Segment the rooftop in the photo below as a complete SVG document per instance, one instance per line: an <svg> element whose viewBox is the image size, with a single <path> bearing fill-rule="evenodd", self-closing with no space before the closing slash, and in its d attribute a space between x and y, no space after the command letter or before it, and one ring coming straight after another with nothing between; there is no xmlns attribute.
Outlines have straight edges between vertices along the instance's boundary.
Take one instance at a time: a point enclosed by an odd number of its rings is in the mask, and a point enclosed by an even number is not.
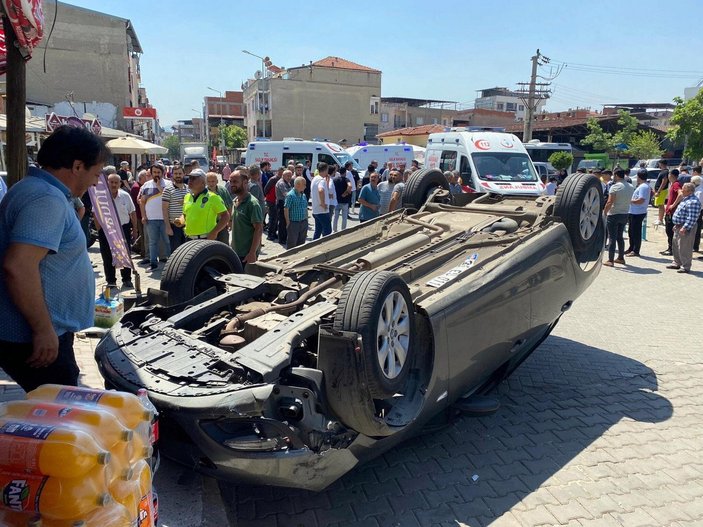
<svg viewBox="0 0 703 527"><path fill-rule="evenodd" d="M321 67L342 69L360 71L365 71L371 73L380 73L382 71L361 65L339 57L329 56L317 61L312 64L314 66Z"/></svg>
<svg viewBox="0 0 703 527"><path fill-rule="evenodd" d="M402 128L378 134L377 137L386 137L400 135L406 136L421 135L426 135L432 133L436 133L445 131L446 126L438 124L432 124L428 125L423 125L419 126Z"/></svg>
<svg viewBox="0 0 703 527"><path fill-rule="evenodd" d="M438 100L430 99L408 98L406 97L381 97L381 101L384 103L389 103L408 104L408 106L417 107L425 105L438 104L456 104L458 103L455 101Z"/></svg>

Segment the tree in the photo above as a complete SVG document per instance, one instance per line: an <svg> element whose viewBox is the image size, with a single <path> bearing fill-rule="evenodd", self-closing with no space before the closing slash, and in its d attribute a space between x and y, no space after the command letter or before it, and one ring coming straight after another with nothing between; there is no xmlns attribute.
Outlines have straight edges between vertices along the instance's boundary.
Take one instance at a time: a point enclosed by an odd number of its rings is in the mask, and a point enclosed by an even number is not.
<svg viewBox="0 0 703 527"><path fill-rule="evenodd" d="M613 134L604 131L603 129L595 118L592 117L588 119L586 125L589 131L589 132L581 142L582 145L590 145L594 150L609 153L615 150L615 142Z"/></svg>
<svg viewBox="0 0 703 527"><path fill-rule="evenodd" d="M557 170L567 170L572 166L574 157L571 153L560 151L558 151L551 154L548 159L549 163Z"/></svg>
<svg viewBox="0 0 703 527"><path fill-rule="evenodd" d="M640 122L626 110L620 110L619 113L618 124L620 128L613 136L614 142L616 147L619 145L625 145L629 147L631 141L637 131ZM625 151L629 150L629 148L619 148L618 150Z"/></svg>
<svg viewBox="0 0 703 527"><path fill-rule="evenodd" d="M248 139L246 130L240 126L234 125L229 125L224 127L225 145L227 149L242 148L246 146Z"/></svg>
<svg viewBox="0 0 703 527"><path fill-rule="evenodd" d="M163 146L168 148L168 154L171 159L178 159L180 155L180 142L178 136L174 135L171 135L166 137L163 141Z"/></svg>
<svg viewBox="0 0 703 527"><path fill-rule="evenodd" d="M628 154L638 159L650 159L660 157L664 151L660 146L660 142L656 134L651 131L640 131L631 138L628 144Z"/></svg>
<svg viewBox="0 0 703 527"><path fill-rule="evenodd" d="M667 134L668 138L675 142L684 144L684 156L689 159L697 160L703 157L703 90L700 90L696 96L688 101L685 101L678 96L673 99L676 105L671 118L672 127Z"/></svg>

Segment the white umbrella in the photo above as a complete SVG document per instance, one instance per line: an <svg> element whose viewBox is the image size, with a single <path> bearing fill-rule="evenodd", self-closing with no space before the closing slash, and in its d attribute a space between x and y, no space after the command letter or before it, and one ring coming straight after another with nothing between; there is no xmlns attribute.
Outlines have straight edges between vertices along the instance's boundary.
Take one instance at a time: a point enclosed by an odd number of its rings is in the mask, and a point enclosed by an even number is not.
<svg viewBox="0 0 703 527"><path fill-rule="evenodd" d="M168 148L139 139L131 137L120 137L115 139L110 140L106 144L113 154L164 154L168 152Z"/></svg>

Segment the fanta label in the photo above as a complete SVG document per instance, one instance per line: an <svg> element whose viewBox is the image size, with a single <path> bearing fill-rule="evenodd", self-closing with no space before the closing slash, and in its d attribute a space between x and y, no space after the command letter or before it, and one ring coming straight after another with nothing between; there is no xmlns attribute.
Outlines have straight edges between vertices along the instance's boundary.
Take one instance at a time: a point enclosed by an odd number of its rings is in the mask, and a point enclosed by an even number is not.
<svg viewBox="0 0 703 527"><path fill-rule="evenodd" d="M48 478L39 476L24 475L20 476L16 474L11 476L9 475L0 480L0 485L2 485L2 503L5 508L18 512L33 511L38 511L41 492Z"/></svg>
<svg viewBox="0 0 703 527"><path fill-rule="evenodd" d="M97 390L89 390L81 389L80 391L67 388L60 390L56 396L54 401L63 402L74 402L88 404L97 404L103 395L105 391Z"/></svg>

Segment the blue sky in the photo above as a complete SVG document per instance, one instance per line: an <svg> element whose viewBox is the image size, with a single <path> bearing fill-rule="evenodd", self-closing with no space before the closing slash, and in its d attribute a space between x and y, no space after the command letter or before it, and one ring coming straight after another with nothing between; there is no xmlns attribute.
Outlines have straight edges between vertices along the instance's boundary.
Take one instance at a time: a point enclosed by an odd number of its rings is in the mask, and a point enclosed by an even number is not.
<svg viewBox="0 0 703 527"><path fill-rule="evenodd" d="M604 103L667 102L703 79L703 64L700 59L701 39L694 32L703 12L703 3L695 0L653 1L579 1L505 0L501 2L473 1L367 1L343 2L263 0L246 2L217 0L68 0L72 4L131 19L144 50L141 60L142 82L164 125L195 116L205 95L217 95L206 88L237 90L260 66L260 60L240 52L244 49L270 58L277 66L292 67L333 55L382 70L382 96L426 98L455 101L471 107L478 89L500 86L515 88L517 82L530 80L530 58L537 48L553 62L551 67L540 68L540 75L553 76L559 65L566 64L552 84L553 97L547 103L548 111L580 106L601 110Z"/></svg>

